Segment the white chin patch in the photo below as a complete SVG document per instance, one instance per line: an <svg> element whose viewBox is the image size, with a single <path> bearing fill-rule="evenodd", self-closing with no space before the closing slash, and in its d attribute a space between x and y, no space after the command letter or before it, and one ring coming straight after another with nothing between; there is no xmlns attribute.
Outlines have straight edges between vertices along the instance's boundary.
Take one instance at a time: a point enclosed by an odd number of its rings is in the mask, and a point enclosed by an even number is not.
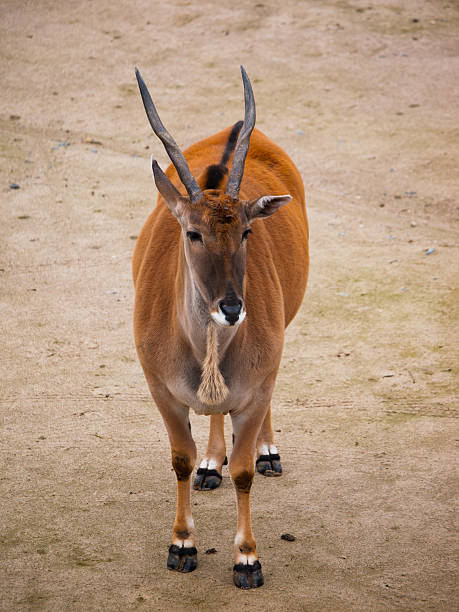
<svg viewBox="0 0 459 612"><path fill-rule="evenodd" d="M230 326L230 323L227 321L225 316L219 307L218 311L211 312L211 316L214 321L218 324L224 326ZM232 325L235 327L239 326L242 323L246 316L246 311L244 310L239 316L238 320Z"/></svg>

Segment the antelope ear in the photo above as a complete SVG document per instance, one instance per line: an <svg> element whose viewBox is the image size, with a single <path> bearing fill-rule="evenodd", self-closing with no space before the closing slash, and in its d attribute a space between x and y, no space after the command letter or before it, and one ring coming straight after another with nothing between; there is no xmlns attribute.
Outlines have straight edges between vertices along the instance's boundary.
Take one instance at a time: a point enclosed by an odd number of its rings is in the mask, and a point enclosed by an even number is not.
<svg viewBox="0 0 459 612"><path fill-rule="evenodd" d="M165 201L172 214L178 219L180 216L183 209L183 204L184 198L172 183L165 173L164 173L155 159L151 156L152 171L155 184L159 192Z"/></svg>
<svg viewBox="0 0 459 612"><path fill-rule="evenodd" d="M277 196L269 195L247 202L247 212L249 221L250 221L256 218L265 218L270 216L291 200L293 196L287 195L281 195Z"/></svg>

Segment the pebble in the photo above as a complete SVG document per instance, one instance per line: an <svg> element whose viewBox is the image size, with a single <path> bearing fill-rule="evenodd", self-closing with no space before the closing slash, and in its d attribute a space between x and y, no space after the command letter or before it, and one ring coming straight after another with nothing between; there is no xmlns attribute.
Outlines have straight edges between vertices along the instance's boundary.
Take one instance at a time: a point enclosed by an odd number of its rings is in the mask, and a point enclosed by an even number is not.
<svg viewBox="0 0 459 612"><path fill-rule="evenodd" d="M417 225L416 221L411 221L410 226L412 227L416 227Z"/></svg>
<svg viewBox="0 0 459 612"><path fill-rule="evenodd" d="M281 535L281 539L291 542L296 540L296 537L289 533L285 533Z"/></svg>
<svg viewBox="0 0 459 612"><path fill-rule="evenodd" d="M90 137L87 137L84 142L87 144L100 145L104 144L102 142Z"/></svg>

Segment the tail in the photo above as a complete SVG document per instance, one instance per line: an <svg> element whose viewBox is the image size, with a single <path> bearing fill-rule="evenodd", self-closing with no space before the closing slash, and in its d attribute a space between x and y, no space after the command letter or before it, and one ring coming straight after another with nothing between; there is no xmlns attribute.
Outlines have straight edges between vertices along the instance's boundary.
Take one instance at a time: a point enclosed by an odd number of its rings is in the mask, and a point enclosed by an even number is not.
<svg viewBox="0 0 459 612"><path fill-rule="evenodd" d="M225 150L219 164L210 165L207 169L207 175L204 187L204 189L217 189L225 176L228 172L227 164L234 150L238 136L243 124L243 121L238 121L233 127L232 129L226 145Z"/></svg>
<svg viewBox="0 0 459 612"><path fill-rule="evenodd" d="M233 127L230 134L229 138L227 142L225 150L220 162L220 166L226 166L232 153L234 150L237 140L238 136L243 124L243 121L238 121Z"/></svg>

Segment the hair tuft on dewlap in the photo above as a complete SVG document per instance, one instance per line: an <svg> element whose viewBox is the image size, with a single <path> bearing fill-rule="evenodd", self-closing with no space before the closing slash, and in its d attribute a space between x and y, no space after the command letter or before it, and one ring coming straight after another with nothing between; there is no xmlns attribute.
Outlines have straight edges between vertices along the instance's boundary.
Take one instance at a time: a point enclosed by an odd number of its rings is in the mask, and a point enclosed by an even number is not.
<svg viewBox="0 0 459 612"><path fill-rule="evenodd" d="M197 393L199 400L203 403L209 405L216 405L222 403L227 397L229 392L219 368L217 331L213 322L209 322L207 329L207 350L206 357L203 363L201 378L201 383Z"/></svg>

